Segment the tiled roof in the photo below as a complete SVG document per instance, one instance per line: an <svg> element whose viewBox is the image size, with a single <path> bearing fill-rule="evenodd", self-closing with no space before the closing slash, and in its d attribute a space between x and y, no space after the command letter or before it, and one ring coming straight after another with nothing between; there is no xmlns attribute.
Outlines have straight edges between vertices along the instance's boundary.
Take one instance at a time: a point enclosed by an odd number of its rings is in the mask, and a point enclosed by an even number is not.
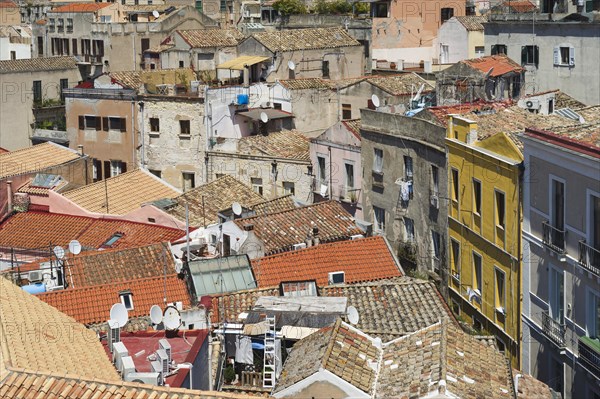
<svg viewBox="0 0 600 399"><path fill-rule="evenodd" d="M103 214L124 215L138 208L145 203L164 198L171 198L179 196L181 192L147 171L141 169L137 169L68 192L62 195L88 211Z"/></svg>
<svg viewBox="0 0 600 399"><path fill-rule="evenodd" d="M298 206L297 205L292 195L288 194L274 199L258 203L251 208L256 214L256 216L266 215L266 214L284 211L294 209Z"/></svg>
<svg viewBox="0 0 600 399"><path fill-rule="evenodd" d="M320 49L335 48L353 46L360 46L359 42L353 38L342 28L316 28L302 29L282 30L267 32L256 33L251 36L272 52L283 51L290 51Z"/></svg>
<svg viewBox="0 0 600 399"><path fill-rule="evenodd" d="M521 13L532 12L537 8L536 5L526 0L511 0L503 2L500 6L502 7L506 7L511 9L515 12Z"/></svg>
<svg viewBox="0 0 600 399"><path fill-rule="evenodd" d="M513 370L513 375L521 374L521 378L518 378L517 397L519 399L557 399L561 397L561 395L557 393L553 394L550 388L544 383L527 374L521 373L517 370Z"/></svg>
<svg viewBox="0 0 600 399"><path fill-rule="evenodd" d="M310 161L309 148L309 142L307 138L299 132L295 130L282 130L282 131L270 133L265 136L261 135L242 137L238 142L238 152L243 154L272 156L303 161Z"/></svg>
<svg viewBox="0 0 600 399"><path fill-rule="evenodd" d="M48 196L49 191L61 192L62 191L67 191L70 185L68 181L60 179L57 184L51 187L39 187L34 185L34 178L22 186L18 188L17 192L22 193L33 194L31 195ZM74 186L78 187L79 185Z"/></svg>
<svg viewBox="0 0 600 399"><path fill-rule="evenodd" d="M362 119L350 119L352 120L348 120L342 121L343 125L356 137L360 140L361 140L360 132L361 120Z"/></svg>
<svg viewBox="0 0 600 399"><path fill-rule="evenodd" d="M391 342L383 346L383 355L380 366L375 397L379 398L400 397L421 397L432 396L440 387L440 381L445 381L445 391L462 398L515 398L511 380L511 373L505 356L496 349L480 342L475 338L465 333L457 325L442 322Z"/></svg>
<svg viewBox="0 0 600 399"><path fill-rule="evenodd" d="M279 83L286 88L290 90L318 89L330 89L330 85L324 79L318 78L300 78L298 79L280 80Z"/></svg>
<svg viewBox="0 0 600 399"><path fill-rule="evenodd" d="M242 230L245 225L250 224L254 225L254 233L265 245L264 251L266 256L280 252L290 250L295 244L304 242L308 233L312 231L312 227L317 227L320 241L322 243L347 239L353 235L364 233L354 222L352 217L338 202L331 200L286 211L248 218L233 220Z"/></svg>
<svg viewBox="0 0 600 399"><path fill-rule="evenodd" d="M190 297L185 282L174 273L167 276L160 276L126 281L108 284L69 289L38 294L38 298L68 315L72 317L80 323L89 324L102 323L109 319L109 312L112 305L120 301L119 291L129 290L132 294L133 308L128 313L129 317L139 317L148 315L151 307L156 304L164 304L165 296L169 302L182 302L185 309L191 305Z"/></svg>
<svg viewBox="0 0 600 399"><path fill-rule="evenodd" d="M46 247L51 244L65 246L73 239L79 240L82 246L92 248L99 248L117 233L123 235L110 247L115 248L127 248L161 242L176 240L184 235L184 231L172 228L113 219L96 219L85 217L31 211L13 215L0 225L0 245L19 248L35 248Z"/></svg>
<svg viewBox="0 0 600 399"><path fill-rule="evenodd" d="M18 8L18 5L15 3L11 1L3 1L1 2L0 3L0 8Z"/></svg>
<svg viewBox="0 0 600 399"><path fill-rule="evenodd" d="M384 238L377 236L362 239L348 240L314 246L309 248L274 255L252 260L252 267L259 286L264 287L274 286L286 281L298 281L315 279L318 286L328 285L329 273L341 271L345 273L345 283L354 283L401 276L401 271Z"/></svg>
<svg viewBox="0 0 600 399"><path fill-rule="evenodd" d="M368 82L382 90L394 96L405 95L410 95L414 93L424 84L423 94L434 90L434 87L418 75L414 73L403 73L403 74L384 76L378 76L367 78Z"/></svg>
<svg viewBox="0 0 600 399"><path fill-rule="evenodd" d="M166 212L180 220L185 220L185 204L188 204L189 222L191 226L203 226L213 224L218 222L218 212L224 209L231 207L232 203L237 201L241 205L248 208L254 205L265 201L265 198L256 193L248 186L231 176L225 174L225 176L191 190L174 199L175 205L164 210Z"/></svg>
<svg viewBox="0 0 600 399"><path fill-rule="evenodd" d="M496 112L498 110L504 109L513 105L512 100L507 100L503 101L488 102L484 101L478 101L471 103L464 103L456 105L436 106L427 108L417 115L421 118L425 116L433 122L441 126L446 127L448 122L448 115L454 114L465 115L473 112L486 113Z"/></svg>
<svg viewBox="0 0 600 399"><path fill-rule="evenodd" d="M198 29L196 30L181 30L177 31L186 42L193 48L220 47L232 47L237 46L244 37L244 35L236 29L204 29L202 30Z"/></svg>
<svg viewBox="0 0 600 399"><path fill-rule="evenodd" d="M12 176L41 171L48 168L64 164L80 158L80 155L75 151L50 142L9 152L4 153L0 153L0 180Z"/></svg>
<svg viewBox="0 0 600 399"><path fill-rule="evenodd" d="M565 108L569 108L573 109L585 107L586 105L575 99L562 91L558 90L555 96L555 109Z"/></svg>
<svg viewBox="0 0 600 399"><path fill-rule="evenodd" d="M581 124L565 126L561 126L548 129L541 129L550 133L551 137L548 137L552 142L555 137L557 138L561 136L571 141L590 146L586 149L580 148L578 152L585 153L589 155L598 154L600 149L600 124L596 123L597 124ZM570 142L561 142L563 143L555 142L555 144L564 146L573 150L577 150L569 145L574 142L568 143Z"/></svg>
<svg viewBox="0 0 600 399"><path fill-rule="evenodd" d="M109 74L111 78L125 87L134 89L138 89L142 84L142 71L116 71Z"/></svg>
<svg viewBox="0 0 600 399"><path fill-rule="evenodd" d="M486 16L457 16L456 19L459 22L465 27L467 31L483 31L484 29L483 23L488 21Z"/></svg>
<svg viewBox="0 0 600 399"><path fill-rule="evenodd" d="M72 373L84 378L99 378L109 381L119 381L120 377L107 357L95 333L87 329L83 325L32 295L24 291L6 279L0 277L0 325L2 333L0 337L0 375L6 367L11 367L46 372ZM4 391L5 381L0 386L0 397L19 397L19 395L10 396L8 392Z"/></svg>
<svg viewBox="0 0 600 399"><path fill-rule="evenodd" d="M145 53L160 53L164 51L168 50L176 46L175 45L175 44L170 43L172 44L160 44L154 47L148 48L150 49L145 50Z"/></svg>
<svg viewBox="0 0 600 399"><path fill-rule="evenodd" d="M256 399L256 396L236 393L193 390L120 381L109 382L100 376L83 376L72 373L66 373L61 369L56 369L53 373L18 370L11 370L0 386L0 398L4 399L23 398L76 398L117 399L130 398L141 399ZM94 369L86 365L93 373Z"/></svg>
<svg viewBox="0 0 600 399"><path fill-rule="evenodd" d="M366 393L371 394L375 379L375 370L369 366L369 362L378 361L379 351L370 339L353 328L339 320L333 326L324 328L312 334L296 343L285 364L279 380L273 393L279 392L291 386L317 372L321 367L327 370Z"/></svg>
<svg viewBox="0 0 600 399"><path fill-rule="evenodd" d="M211 319L214 323L226 321L235 322L238 320L238 315L243 312L246 312L252 309L257 299L263 296L279 296L279 287L270 287L268 288L259 288L250 290L246 290L234 292L212 297L212 302Z"/></svg>
<svg viewBox="0 0 600 399"><path fill-rule="evenodd" d="M101 9L113 5L110 3L91 3L88 2L84 3L73 3L64 5L56 8L49 11L51 13L92 13L96 12Z"/></svg>
<svg viewBox="0 0 600 399"><path fill-rule="evenodd" d="M520 73L526 71L520 65L505 55L492 55L461 61L462 62L476 69L485 74L492 68L494 69L489 76L496 77L512 72L516 72Z"/></svg>
<svg viewBox="0 0 600 399"><path fill-rule="evenodd" d="M322 288L319 293L323 296L343 296L348 298L348 306L353 306L357 309L359 316L359 321L356 327L373 337L378 337L386 342L414 332L429 326L443 319L453 319L451 312L433 283L427 281L412 279L408 277L402 277L393 279L357 284L332 285Z"/></svg>

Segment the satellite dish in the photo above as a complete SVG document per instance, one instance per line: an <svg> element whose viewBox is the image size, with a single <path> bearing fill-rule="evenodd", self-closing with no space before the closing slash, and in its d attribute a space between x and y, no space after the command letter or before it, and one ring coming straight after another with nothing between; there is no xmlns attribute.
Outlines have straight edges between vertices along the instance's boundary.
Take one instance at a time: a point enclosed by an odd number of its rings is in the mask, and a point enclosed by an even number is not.
<svg viewBox="0 0 600 399"><path fill-rule="evenodd" d="M163 321L164 325L167 330L176 330L180 327L181 323L181 318L180 313L175 306L166 306L163 316Z"/></svg>
<svg viewBox="0 0 600 399"><path fill-rule="evenodd" d="M267 123L269 119L267 114L265 112L261 112L260 117L260 118L263 123Z"/></svg>
<svg viewBox="0 0 600 399"><path fill-rule="evenodd" d="M123 328L128 321L128 312L125 306L121 303L116 303L111 307L110 314L110 320L114 320L118 323L118 327Z"/></svg>
<svg viewBox="0 0 600 399"><path fill-rule="evenodd" d="M160 324L163 320L163 313L161 308L157 305L153 305L150 309L150 313L149 313L152 324L156 325Z"/></svg>
<svg viewBox="0 0 600 399"><path fill-rule="evenodd" d="M60 246L56 246L53 248L53 252L58 259L63 259L65 254L65 250Z"/></svg>
<svg viewBox="0 0 600 399"><path fill-rule="evenodd" d="M373 104L376 108L380 106L380 102L379 97L375 94L373 94L371 98L371 100Z"/></svg>
<svg viewBox="0 0 600 399"><path fill-rule="evenodd" d="M359 315L357 309L353 306L349 306L347 309L347 316L348 320L352 325L356 325L358 323L359 319Z"/></svg>
<svg viewBox="0 0 600 399"><path fill-rule="evenodd" d="M294 71L296 67L295 63L291 60L289 61L288 62L288 68L293 71Z"/></svg>
<svg viewBox="0 0 600 399"><path fill-rule="evenodd" d="M234 214L240 216L242 212L242 208L240 204L238 202L234 202L232 205L232 209Z"/></svg>
<svg viewBox="0 0 600 399"><path fill-rule="evenodd" d="M155 18L159 18L160 14L157 10L154 10L152 13L152 14L154 17Z"/></svg>
<svg viewBox="0 0 600 399"><path fill-rule="evenodd" d="M82 248L80 243L76 240L71 240L68 247L71 254L76 255L80 253Z"/></svg>

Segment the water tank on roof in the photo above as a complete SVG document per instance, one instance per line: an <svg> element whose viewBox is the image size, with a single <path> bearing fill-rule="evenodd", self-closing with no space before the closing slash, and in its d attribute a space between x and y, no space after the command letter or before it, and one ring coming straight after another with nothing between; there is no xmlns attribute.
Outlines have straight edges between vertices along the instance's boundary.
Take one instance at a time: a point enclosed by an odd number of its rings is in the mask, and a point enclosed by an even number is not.
<svg viewBox="0 0 600 399"><path fill-rule="evenodd" d="M238 94L237 97L237 104L241 105L245 105L249 104L249 95L245 94Z"/></svg>
<svg viewBox="0 0 600 399"><path fill-rule="evenodd" d="M27 292L31 294L37 294L46 292L46 285L43 283L40 282L36 283L22 286L22 289Z"/></svg>

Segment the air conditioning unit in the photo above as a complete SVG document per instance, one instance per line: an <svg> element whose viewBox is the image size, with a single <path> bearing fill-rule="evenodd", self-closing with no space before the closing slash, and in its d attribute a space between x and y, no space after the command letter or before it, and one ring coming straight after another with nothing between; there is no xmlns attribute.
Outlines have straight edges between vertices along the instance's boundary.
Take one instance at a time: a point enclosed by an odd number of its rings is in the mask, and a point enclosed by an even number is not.
<svg viewBox="0 0 600 399"><path fill-rule="evenodd" d="M158 349L156 352L158 360L161 364L163 373L168 373L169 371L169 357L167 353L164 349Z"/></svg>
<svg viewBox="0 0 600 399"><path fill-rule="evenodd" d="M355 240L360 239L365 237L361 234L355 234L357 235L353 235L349 238L352 240Z"/></svg>
<svg viewBox="0 0 600 399"><path fill-rule="evenodd" d="M171 363L172 359L172 355L171 346L167 339L163 339L165 338L159 340L159 348L165 351L166 352L169 364Z"/></svg>
<svg viewBox="0 0 600 399"><path fill-rule="evenodd" d="M538 110L540 107L540 103L539 99L530 99L525 101L525 106L528 108L526 109Z"/></svg>
<svg viewBox="0 0 600 399"><path fill-rule="evenodd" d="M271 106L271 102L267 101L268 102L262 102L260 106L260 108L270 108Z"/></svg>
<svg viewBox="0 0 600 399"><path fill-rule="evenodd" d="M121 367L120 371L123 378L126 378L129 374L134 373L136 372L135 363L134 365L133 357L129 356L126 356L121 359Z"/></svg>
<svg viewBox="0 0 600 399"><path fill-rule="evenodd" d="M343 284L345 281L345 272L341 271L343 272L332 272L328 274L328 280L329 284Z"/></svg>
<svg viewBox="0 0 600 399"><path fill-rule="evenodd" d="M160 385L159 382L160 377L159 373L155 372L131 372L123 379L128 382L135 382L153 385Z"/></svg>
<svg viewBox="0 0 600 399"><path fill-rule="evenodd" d="M107 344L109 349L112 354L113 351L113 344L117 342L120 342L120 329L117 321L115 320L108 320L108 334L107 338L108 338Z"/></svg>
<svg viewBox="0 0 600 399"><path fill-rule="evenodd" d="M293 249L296 250L302 249L307 247L306 243L298 243L293 245Z"/></svg>
<svg viewBox="0 0 600 399"><path fill-rule="evenodd" d="M116 342L112 344L113 349L113 353L112 360L117 370L121 371L122 367L122 358L129 356L128 351L123 342Z"/></svg>
<svg viewBox="0 0 600 399"><path fill-rule="evenodd" d="M28 280L31 282L41 282L43 279L43 275L41 270L36 270L34 271L29 271L28 276Z"/></svg>
<svg viewBox="0 0 600 399"><path fill-rule="evenodd" d="M163 370L163 364L158 360L156 361L152 361L151 364L152 371L159 374L158 383L158 385L163 385L164 383L164 377L165 373L161 370Z"/></svg>
<svg viewBox="0 0 600 399"><path fill-rule="evenodd" d="M439 209L439 199L438 195L431 195L430 198L430 203L433 208L438 209Z"/></svg>

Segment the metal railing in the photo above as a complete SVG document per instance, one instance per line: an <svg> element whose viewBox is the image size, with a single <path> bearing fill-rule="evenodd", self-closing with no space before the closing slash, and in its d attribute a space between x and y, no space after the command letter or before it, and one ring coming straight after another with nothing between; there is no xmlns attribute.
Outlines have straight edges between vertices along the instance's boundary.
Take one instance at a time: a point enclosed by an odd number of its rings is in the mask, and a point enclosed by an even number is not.
<svg viewBox="0 0 600 399"><path fill-rule="evenodd" d="M561 254L565 253L565 238L566 234L564 230L560 230L555 227L551 225L549 221L544 221L542 227L543 239L543 243L552 249Z"/></svg>
<svg viewBox="0 0 600 399"><path fill-rule="evenodd" d="M555 320L550 316L548 311L544 311L542 314L542 326L544 334L552 341L561 348L565 348L565 332L566 328L564 323L560 323L559 321Z"/></svg>
<svg viewBox="0 0 600 399"><path fill-rule="evenodd" d="M578 346L579 356L580 360L584 363L584 365L590 372L594 374L596 378L600 379L600 345L598 342L594 342L591 338L587 337L581 337L578 342Z"/></svg>
<svg viewBox="0 0 600 399"><path fill-rule="evenodd" d="M600 250L597 249L587 244L584 239L579 242L579 264L584 268L597 276L600 276Z"/></svg>

